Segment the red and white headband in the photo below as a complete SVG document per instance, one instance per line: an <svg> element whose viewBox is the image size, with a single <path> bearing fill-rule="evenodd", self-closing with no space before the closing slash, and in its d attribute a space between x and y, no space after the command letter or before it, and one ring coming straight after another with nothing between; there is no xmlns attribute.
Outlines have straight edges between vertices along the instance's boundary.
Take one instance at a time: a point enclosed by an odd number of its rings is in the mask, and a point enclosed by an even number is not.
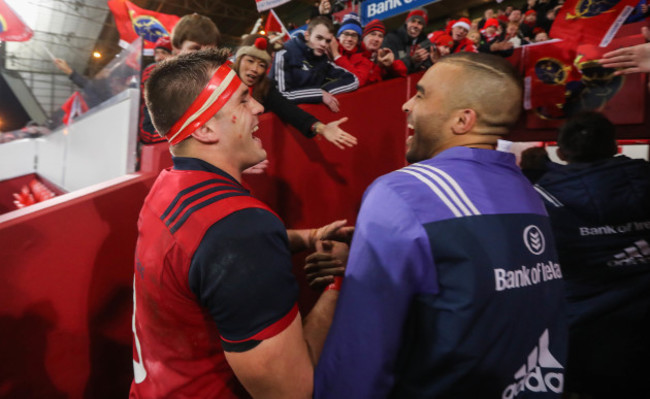
<svg viewBox="0 0 650 399"><path fill-rule="evenodd" d="M171 145L176 145L188 137L219 111L232 96L240 86L242 82L235 71L231 69L231 63L227 63L220 66L214 74L206 86L181 117L170 129L165 136Z"/></svg>

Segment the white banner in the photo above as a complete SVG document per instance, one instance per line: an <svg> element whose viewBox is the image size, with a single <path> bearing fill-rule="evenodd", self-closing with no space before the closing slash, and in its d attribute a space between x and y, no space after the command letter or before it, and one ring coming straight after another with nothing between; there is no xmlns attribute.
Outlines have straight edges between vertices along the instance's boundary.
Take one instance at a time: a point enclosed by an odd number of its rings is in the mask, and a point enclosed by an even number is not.
<svg viewBox="0 0 650 399"><path fill-rule="evenodd" d="M291 0L256 0L256 4L257 6L258 12L262 12L276 7L282 4L289 2Z"/></svg>

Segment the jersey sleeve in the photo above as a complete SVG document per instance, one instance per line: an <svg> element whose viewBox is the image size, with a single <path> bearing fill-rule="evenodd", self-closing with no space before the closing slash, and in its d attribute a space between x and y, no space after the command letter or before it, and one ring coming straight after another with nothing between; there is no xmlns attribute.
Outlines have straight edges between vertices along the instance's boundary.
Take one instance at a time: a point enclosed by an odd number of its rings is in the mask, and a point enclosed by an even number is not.
<svg viewBox="0 0 650 399"><path fill-rule="evenodd" d="M220 220L208 229L192 260L189 273L189 286L203 307L207 309L217 325L224 351L241 352L252 349L265 339L273 337L288 327L297 315L297 305L298 285L291 271L292 266L286 231L280 220L269 211L257 208L248 208L234 213Z"/></svg>
<svg viewBox="0 0 650 399"><path fill-rule="evenodd" d="M387 397L394 383L395 365L402 339L402 331L412 299L421 289L422 282L435 280L430 248L426 233L412 211L394 191L382 184L374 183L366 194L359 214L348 263L333 322L315 373L315 398L370 398Z"/></svg>

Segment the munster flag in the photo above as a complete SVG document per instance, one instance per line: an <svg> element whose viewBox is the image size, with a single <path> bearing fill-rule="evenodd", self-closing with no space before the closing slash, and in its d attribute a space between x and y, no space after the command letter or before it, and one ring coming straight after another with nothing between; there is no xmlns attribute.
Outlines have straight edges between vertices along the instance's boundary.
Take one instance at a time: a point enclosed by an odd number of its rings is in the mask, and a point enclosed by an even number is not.
<svg viewBox="0 0 650 399"><path fill-rule="evenodd" d="M165 14L140 8L128 1L124 0L109 0L108 5L114 16L117 28L119 32L121 40L130 44L140 36L143 38L145 50L150 50L145 53L151 53L155 46L155 42L161 37L170 35L173 28L180 18L175 15Z"/></svg>
<svg viewBox="0 0 650 399"><path fill-rule="evenodd" d="M565 92L567 83L575 78L572 65L575 58L575 51L571 43L558 40L529 45L524 47L523 58L525 78L524 108L533 110L544 109L548 112L555 114L561 110L565 100Z"/></svg>
<svg viewBox="0 0 650 399"><path fill-rule="evenodd" d="M28 41L33 35L33 31L22 21L18 15L14 13L12 9L6 4L4 0L0 0L0 41Z"/></svg>
<svg viewBox="0 0 650 399"><path fill-rule="evenodd" d="M275 12L272 9L268 14L265 26L265 30L267 35L271 32L280 32L280 33L284 32L283 40L287 42L290 38L287 30Z"/></svg>
<svg viewBox="0 0 650 399"><path fill-rule="evenodd" d="M285 3L289 2L291 0L256 0L257 9L260 13L264 11L268 10Z"/></svg>
<svg viewBox="0 0 650 399"><path fill-rule="evenodd" d="M567 0L559 12L551 28L550 37L561 39L576 44L595 44L604 47L609 44L620 27L631 13L638 0Z"/></svg>

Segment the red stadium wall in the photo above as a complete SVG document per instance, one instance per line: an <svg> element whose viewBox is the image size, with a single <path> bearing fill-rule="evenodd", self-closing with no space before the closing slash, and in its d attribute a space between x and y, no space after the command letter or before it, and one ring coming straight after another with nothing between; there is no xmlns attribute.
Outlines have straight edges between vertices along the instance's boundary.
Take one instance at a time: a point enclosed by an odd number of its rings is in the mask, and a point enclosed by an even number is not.
<svg viewBox="0 0 650 399"><path fill-rule="evenodd" d="M126 397L132 376L131 361L131 327L133 256L135 246L137 216L142 202L158 171L171 163L165 143L144 148L141 161L143 173L64 195L0 217L0 398L111 398ZM378 176L404 166L404 144L407 133L405 119L401 106L412 94L419 75L366 87L354 93L338 96L343 112L334 115L324 105L309 105L304 108L326 122L346 116L351 119L341 127L359 139L358 147L341 151L324 140L307 139L272 115L263 115L258 133L268 153L270 166L264 175L247 175L245 180L255 195L267 202L291 228L317 227L340 218L347 218L350 224L354 223L364 190ZM647 122L642 125L620 127L624 132L633 129L638 138L649 136ZM303 290L300 303L303 310L307 310L316 296L308 288ZM518 140L546 140L537 133L519 130L514 134ZM295 258L295 272L302 281L302 262L303 253Z"/></svg>

